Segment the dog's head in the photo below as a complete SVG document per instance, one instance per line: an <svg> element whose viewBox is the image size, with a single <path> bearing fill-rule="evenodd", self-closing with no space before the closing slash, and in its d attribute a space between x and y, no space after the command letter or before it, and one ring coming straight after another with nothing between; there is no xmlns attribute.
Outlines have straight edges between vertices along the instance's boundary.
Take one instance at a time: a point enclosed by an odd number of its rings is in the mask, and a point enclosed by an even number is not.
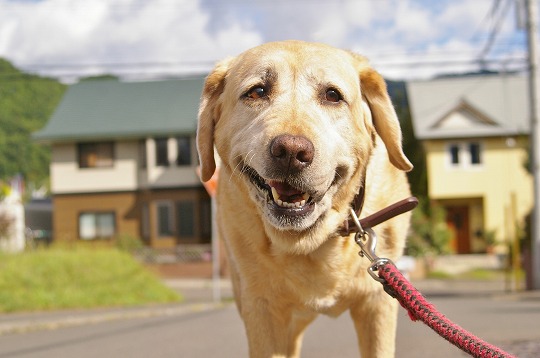
<svg viewBox="0 0 540 358"><path fill-rule="evenodd" d="M297 236L311 232L333 212L341 212L341 221L360 183L379 136L385 144L390 162L399 169L407 171L413 167L402 152L400 126L381 76L371 68L363 57L324 45L294 41L287 41L262 45L218 64L207 78L203 91L199 117L197 140L203 180L208 180L215 170L214 144L224 165L232 173L238 186L237 190L246 192L257 205L267 229L277 234L294 232Z"/></svg>

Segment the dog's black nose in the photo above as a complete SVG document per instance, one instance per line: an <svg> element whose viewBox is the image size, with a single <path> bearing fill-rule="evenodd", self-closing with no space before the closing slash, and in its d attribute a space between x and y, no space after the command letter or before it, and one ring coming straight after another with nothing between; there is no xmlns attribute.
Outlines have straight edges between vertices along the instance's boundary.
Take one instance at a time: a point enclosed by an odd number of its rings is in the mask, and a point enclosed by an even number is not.
<svg viewBox="0 0 540 358"><path fill-rule="evenodd" d="M270 153L272 158L279 167L289 173L294 173L298 172L311 164L313 160L315 152L313 142L302 136L296 136L286 134L275 137L270 144Z"/></svg>

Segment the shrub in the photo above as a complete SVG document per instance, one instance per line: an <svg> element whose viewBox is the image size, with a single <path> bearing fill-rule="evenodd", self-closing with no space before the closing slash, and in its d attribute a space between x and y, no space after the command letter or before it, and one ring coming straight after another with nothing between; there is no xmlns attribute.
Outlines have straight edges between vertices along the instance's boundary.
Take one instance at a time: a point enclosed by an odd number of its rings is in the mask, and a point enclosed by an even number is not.
<svg viewBox="0 0 540 358"><path fill-rule="evenodd" d="M437 205L433 205L430 207L419 207L413 211L411 222L411 231L408 239L406 251L408 255L419 257L431 255L436 255L445 254L450 252L449 244L451 237L451 232L447 225L445 220L446 214L445 210L441 207Z"/></svg>
<svg viewBox="0 0 540 358"><path fill-rule="evenodd" d="M0 312L47 310L69 308L84 308L110 306L128 306L152 303L162 303L180 301L179 295L167 287L156 277L128 254L112 248L79 248L70 249L60 248L43 249L16 254L2 254L0 258Z"/></svg>

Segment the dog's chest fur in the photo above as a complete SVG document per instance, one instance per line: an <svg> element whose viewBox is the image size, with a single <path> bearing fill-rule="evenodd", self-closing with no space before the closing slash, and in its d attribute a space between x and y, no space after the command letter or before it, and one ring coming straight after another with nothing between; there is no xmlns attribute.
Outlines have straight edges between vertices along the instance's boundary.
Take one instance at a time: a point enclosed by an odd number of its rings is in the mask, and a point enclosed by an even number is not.
<svg viewBox="0 0 540 358"><path fill-rule="evenodd" d="M267 237L260 231L250 230L241 236L225 238L228 242L230 253L231 267L236 270L236 283L239 293L248 291L250 296L263 298L268 297L298 311L306 311L320 313L336 317L349 308L360 296L373 289L370 280L365 279L366 272L364 262L357 254L358 250L352 238L335 237L316 252L310 255L290 255L274 253ZM231 230L230 222L227 231L231 233L236 230Z"/></svg>

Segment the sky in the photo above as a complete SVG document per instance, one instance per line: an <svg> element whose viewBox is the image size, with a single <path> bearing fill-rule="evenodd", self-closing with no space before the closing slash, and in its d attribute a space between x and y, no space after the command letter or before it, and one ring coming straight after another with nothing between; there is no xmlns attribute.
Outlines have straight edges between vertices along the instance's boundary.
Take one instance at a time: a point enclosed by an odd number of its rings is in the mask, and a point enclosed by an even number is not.
<svg viewBox="0 0 540 358"><path fill-rule="evenodd" d="M321 42L360 53L369 58L374 66L388 79L402 80L427 78L442 73L459 73L479 70L483 66L490 69L521 70L526 68L526 32L518 27L517 0L239 0L0 0L0 55L25 71L58 78L65 82L72 82L83 76L114 74L128 80L138 80L184 76L207 73L219 59L237 54L265 42L292 39Z"/></svg>

